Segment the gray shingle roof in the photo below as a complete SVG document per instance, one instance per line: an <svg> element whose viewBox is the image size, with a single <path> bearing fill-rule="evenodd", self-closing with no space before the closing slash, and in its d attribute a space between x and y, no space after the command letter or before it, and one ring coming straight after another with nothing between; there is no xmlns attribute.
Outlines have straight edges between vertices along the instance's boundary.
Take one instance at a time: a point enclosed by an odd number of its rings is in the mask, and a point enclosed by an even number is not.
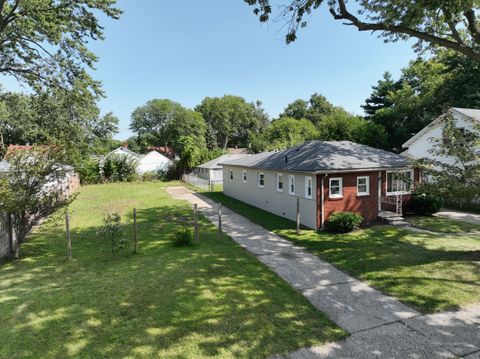
<svg viewBox="0 0 480 359"><path fill-rule="evenodd" d="M468 117L475 120L480 121L480 109L462 108L453 107L452 109L463 114Z"/></svg>
<svg viewBox="0 0 480 359"><path fill-rule="evenodd" d="M278 152L267 152L245 157L234 161L223 162L222 164L263 169L308 172L336 171L389 168L402 168L411 166L410 161L406 157L394 153L347 141L312 141Z"/></svg>
<svg viewBox="0 0 480 359"><path fill-rule="evenodd" d="M196 167L199 168L216 169L220 169L223 167L219 164L222 162L222 163L226 161L235 160L236 160L249 155L243 154L227 154L218 157L210 161L204 163Z"/></svg>

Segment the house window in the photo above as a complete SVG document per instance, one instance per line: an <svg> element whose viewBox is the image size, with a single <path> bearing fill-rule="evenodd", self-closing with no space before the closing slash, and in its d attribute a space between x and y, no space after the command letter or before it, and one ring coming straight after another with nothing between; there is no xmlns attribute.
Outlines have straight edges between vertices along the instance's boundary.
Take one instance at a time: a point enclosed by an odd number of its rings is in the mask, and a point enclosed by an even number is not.
<svg viewBox="0 0 480 359"><path fill-rule="evenodd" d="M359 176L361 177L357 177L357 195L360 196L365 196L370 194L370 177L368 176Z"/></svg>
<svg viewBox="0 0 480 359"><path fill-rule="evenodd" d="M305 177L305 197L308 198L312 198L312 177Z"/></svg>
<svg viewBox="0 0 480 359"><path fill-rule="evenodd" d="M230 181L233 181L234 177L233 172L233 170L231 170L229 171L230 175L229 178L230 176Z"/></svg>
<svg viewBox="0 0 480 359"><path fill-rule="evenodd" d="M293 175L289 175L289 194L291 195L295 195L295 176Z"/></svg>
<svg viewBox="0 0 480 359"><path fill-rule="evenodd" d="M264 177L264 173L258 173L258 187L263 188L264 188L264 184L265 182Z"/></svg>
<svg viewBox="0 0 480 359"><path fill-rule="evenodd" d="M242 180L245 184L247 181L247 171L243 170L242 173Z"/></svg>
<svg viewBox="0 0 480 359"><path fill-rule="evenodd" d="M279 192L283 192L283 174L281 173L277 173L277 191Z"/></svg>
<svg viewBox="0 0 480 359"><path fill-rule="evenodd" d="M332 198L342 198L343 196L343 179L341 178L330 178L329 183L329 197Z"/></svg>
<svg viewBox="0 0 480 359"><path fill-rule="evenodd" d="M412 184L413 177L413 173L412 169L407 171L393 172L387 172L387 195L406 194L410 193Z"/></svg>

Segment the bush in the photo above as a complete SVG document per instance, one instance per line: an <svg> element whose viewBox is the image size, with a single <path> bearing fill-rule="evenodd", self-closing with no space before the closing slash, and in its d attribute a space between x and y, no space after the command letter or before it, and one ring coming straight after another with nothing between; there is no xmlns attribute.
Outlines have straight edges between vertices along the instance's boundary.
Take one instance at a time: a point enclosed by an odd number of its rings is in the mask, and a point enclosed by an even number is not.
<svg viewBox="0 0 480 359"><path fill-rule="evenodd" d="M360 226L364 219L360 214L351 212L336 212L330 216L325 224L326 229L332 232L341 233L346 233L352 231Z"/></svg>
<svg viewBox="0 0 480 359"><path fill-rule="evenodd" d="M411 203L412 209L415 213L423 215L431 215L437 212L444 206L444 202L442 198L438 196L432 194L422 193L412 193L412 199Z"/></svg>
<svg viewBox="0 0 480 359"><path fill-rule="evenodd" d="M101 171L99 163L96 159L91 158L83 161L77 168L80 177L81 183L85 185L88 184L96 184L101 182Z"/></svg>
<svg viewBox="0 0 480 359"><path fill-rule="evenodd" d="M173 238L174 245L179 246L185 246L190 245L193 243L194 237L194 233L193 229L189 228L178 228L174 233L174 240Z"/></svg>
<svg viewBox="0 0 480 359"><path fill-rule="evenodd" d="M103 175L103 179L108 182L129 182L137 180L137 173L136 171L137 165L136 161L130 159L126 156L116 155L106 157L103 163L102 169Z"/></svg>
<svg viewBox="0 0 480 359"><path fill-rule="evenodd" d="M104 219L104 223L102 227L96 233L106 241L110 243L111 249L112 254L118 253L122 249L126 248L128 245L128 239L125 238L121 227L121 218L118 213L114 213L105 215Z"/></svg>
<svg viewBox="0 0 480 359"><path fill-rule="evenodd" d="M162 179L165 178L165 173L160 171L150 171L143 173L140 177L140 179L144 182L148 182L157 181Z"/></svg>

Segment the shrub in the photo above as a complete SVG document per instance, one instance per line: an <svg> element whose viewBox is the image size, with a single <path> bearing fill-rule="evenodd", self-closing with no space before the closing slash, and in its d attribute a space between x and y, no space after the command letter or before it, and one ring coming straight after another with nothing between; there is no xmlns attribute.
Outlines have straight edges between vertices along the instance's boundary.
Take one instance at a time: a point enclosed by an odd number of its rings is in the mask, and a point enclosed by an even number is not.
<svg viewBox="0 0 480 359"><path fill-rule="evenodd" d="M194 234L193 229L189 228L178 228L174 233L174 240L173 238L174 245L179 246L184 246L191 245L193 242L194 238Z"/></svg>
<svg viewBox="0 0 480 359"><path fill-rule="evenodd" d="M126 156L116 155L108 156L104 161L102 167L103 179L108 182L130 182L136 180L137 176L136 167L137 169L137 162L131 159Z"/></svg>
<svg viewBox="0 0 480 359"><path fill-rule="evenodd" d="M101 182L101 171L99 162L95 159L91 158L83 161L77 168L78 173L80 174L80 179L82 184L96 184Z"/></svg>
<svg viewBox="0 0 480 359"><path fill-rule="evenodd" d="M111 246L111 250L112 254L118 253L121 249L126 248L128 244L128 240L123 236L123 232L121 226L121 217L117 212L112 214L107 214L104 218L104 223L102 227L98 230L97 234L102 237L105 241L109 241Z"/></svg>
<svg viewBox="0 0 480 359"><path fill-rule="evenodd" d="M165 177L165 173L160 171L150 171L143 173L140 178L143 182L147 182L156 181L163 179Z"/></svg>
<svg viewBox="0 0 480 359"><path fill-rule="evenodd" d="M411 200L412 209L415 213L425 215L431 215L439 211L443 207L444 203L443 199L440 197L432 194L422 193L413 193L412 196L412 202Z"/></svg>
<svg viewBox="0 0 480 359"><path fill-rule="evenodd" d="M336 212L330 216L325 224L326 229L332 232L341 233L345 233L350 232L359 227L363 221L363 217L360 214L351 212Z"/></svg>

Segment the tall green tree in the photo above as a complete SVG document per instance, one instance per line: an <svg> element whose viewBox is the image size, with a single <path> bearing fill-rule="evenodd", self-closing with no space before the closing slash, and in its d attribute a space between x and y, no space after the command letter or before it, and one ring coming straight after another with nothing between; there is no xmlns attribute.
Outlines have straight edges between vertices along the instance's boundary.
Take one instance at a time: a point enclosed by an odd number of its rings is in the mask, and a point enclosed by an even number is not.
<svg viewBox="0 0 480 359"><path fill-rule="evenodd" d="M252 103L248 103L243 97L228 95L221 97L207 97L196 107L196 111L200 112L207 123L209 142L216 141L216 146L225 149L229 146L247 147L249 141L249 136L253 133L260 131L268 124L268 118L262 108L260 102Z"/></svg>
<svg viewBox="0 0 480 359"><path fill-rule="evenodd" d="M183 143L180 139L184 137L192 138L199 147L205 147L205 137L206 125L201 113L186 108L176 102L166 99L155 99L149 101L144 105L137 108L132 112L130 129L136 134L140 143L144 146L170 146L179 152Z"/></svg>
<svg viewBox="0 0 480 359"><path fill-rule="evenodd" d="M317 139L319 135L318 131L314 125L309 121L305 119L297 119L286 117L282 117L274 121L265 129L265 137L267 145L266 149L270 150L287 148L307 141Z"/></svg>
<svg viewBox="0 0 480 359"><path fill-rule="evenodd" d="M93 69L98 57L86 47L89 42L104 39L104 31L98 19L104 16L117 20L121 14L120 10L115 7L116 0L4 0L0 2L0 74L9 75L39 91L43 91L53 88L60 88L71 91L75 89L81 96L102 94L99 82L92 79L87 69Z"/></svg>
<svg viewBox="0 0 480 359"><path fill-rule="evenodd" d="M417 50L422 51L426 46L433 49L441 47L453 50L466 56L480 64L480 26L479 17L480 5L478 1L472 0L442 0L420 1L388 0L365 0L350 2L346 0L282 0L283 6L272 6L273 0L243 0L254 8L254 12L262 22L268 21L272 14L273 9L281 8L276 18L286 23L287 30L286 39L287 44L295 40L299 29L306 27L312 13L323 5L334 19L356 28L360 31L375 32L386 41L393 41L413 39L418 40L413 47Z"/></svg>
<svg viewBox="0 0 480 359"><path fill-rule="evenodd" d="M280 115L280 117L288 117L298 119L306 119L310 121L317 127L324 117L332 114L336 112L346 112L343 108L335 106L331 103L322 95L316 93L312 95L308 101L300 99L296 100L288 105Z"/></svg>

